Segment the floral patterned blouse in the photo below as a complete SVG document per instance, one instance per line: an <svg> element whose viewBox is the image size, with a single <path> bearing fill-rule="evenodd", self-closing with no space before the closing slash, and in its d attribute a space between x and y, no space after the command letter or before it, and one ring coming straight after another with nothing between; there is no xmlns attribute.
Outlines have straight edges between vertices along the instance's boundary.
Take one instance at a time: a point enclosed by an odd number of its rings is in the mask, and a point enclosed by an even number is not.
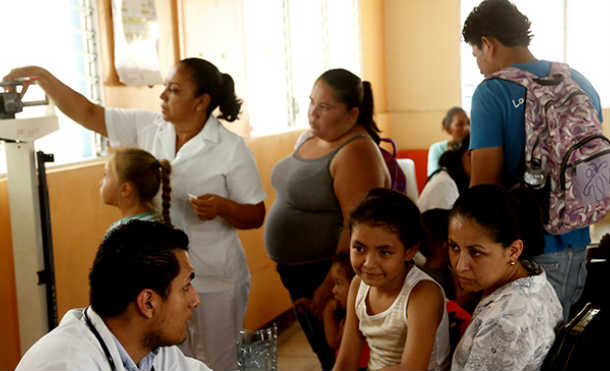
<svg viewBox="0 0 610 371"><path fill-rule="evenodd" d="M531 275L511 282L497 289L491 294L481 300L474 311L472 320L456 349L452 361L451 370L539 370L555 338L555 330L562 320L562 307L555 292L541 267L532 261L521 262Z"/></svg>

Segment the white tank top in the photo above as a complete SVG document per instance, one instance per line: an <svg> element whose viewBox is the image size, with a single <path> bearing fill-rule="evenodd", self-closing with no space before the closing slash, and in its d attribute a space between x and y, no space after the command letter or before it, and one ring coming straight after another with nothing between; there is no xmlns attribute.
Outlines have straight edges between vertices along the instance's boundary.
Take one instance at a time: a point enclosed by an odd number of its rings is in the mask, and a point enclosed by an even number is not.
<svg viewBox="0 0 610 371"><path fill-rule="evenodd" d="M392 365L400 364L407 336L407 319L406 310L409 296L413 288L422 280L430 280L438 284L427 274L414 265L413 265L407 274L400 292L391 306L383 312L373 315L367 313L366 300L370 286L361 281L355 304L355 311L359 321L359 329L365 338L370 348L369 369L380 369ZM436 331L435 341L428 366L428 370L448 370L450 349L448 317L446 306L444 304L442 318Z"/></svg>

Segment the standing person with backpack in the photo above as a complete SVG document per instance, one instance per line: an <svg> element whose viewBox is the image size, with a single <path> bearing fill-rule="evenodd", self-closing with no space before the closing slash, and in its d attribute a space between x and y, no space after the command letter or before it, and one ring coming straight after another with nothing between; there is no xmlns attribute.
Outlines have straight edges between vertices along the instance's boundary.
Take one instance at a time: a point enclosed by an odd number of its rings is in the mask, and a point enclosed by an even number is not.
<svg viewBox="0 0 610 371"><path fill-rule="evenodd" d="M599 96L589 81L581 74L565 65L537 59L528 48L532 36L529 19L507 0L486 0L472 10L465 22L462 33L465 42L471 46L479 68L485 79L476 89L472 99L471 122L471 186L482 184L502 184L506 186L521 184L524 179L546 197L542 211L547 214L544 253L534 258L543 267L561 302L565 320L569 319L570 307L580 298L586 278L585 247L590 242L589 225L604 213L608 206L610 156L605 148L608 139L601 138L601 109ZM576 173L581 172L579 163L600 170L596 175L602 180L596 184L601 204L601 210L584 202L579 215L580 222L570 226L566 219L573 211L567 207L579 206L581 200L569 199L570 187L579 188L578 179L569 174L566 182L566 163ZM557 105L552 90L559 91L571 89L575 92L563 97ZM596 139L587 142L584 147L578 144L584 137L598 135ZM583 117L592 118L594 122L573 123ZM572 164L571 154L584 160ZM552 157L550 152L561 152L558 160ZM595 155L587 157L584 153L589 150ZM567 186L569 191L560 194ZM552 85L553 89L547 88L543 85ZM520 83L513 82L516 76Z"/></svg>
<svg viewBox="0 0 610 371"><path fill-rule="evenodd" d="M284 286L288 289L291 299L300 308L294 312L312 348L318 357L324 370L332 369L335 359L335 351L327 344L324 331L320 318L327 298L331 298L333 282L329 272L335 253L348 251L349 241L346 225L350 214L370 189L382 187L389 188L391 184L390 174L378 145L380 140L378 128L373 119L373 98L370 84L345 69L334 69L325 72L316 80L310 94L308 117L311 131L303 135L293 153L276 164L272 170L271 181L277 195L265 223L265 243L268 256L277 263L277 270Z"/></svg>

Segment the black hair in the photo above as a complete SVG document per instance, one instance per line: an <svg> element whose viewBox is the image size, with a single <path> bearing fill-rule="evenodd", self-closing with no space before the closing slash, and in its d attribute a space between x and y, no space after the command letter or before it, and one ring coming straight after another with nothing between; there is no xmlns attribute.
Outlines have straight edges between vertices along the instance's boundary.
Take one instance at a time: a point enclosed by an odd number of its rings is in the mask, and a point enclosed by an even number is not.
<svg viewBox="0 0 610 371"><path fill-rule="evenodd" d="M338 265L344 272L346 276L348 283L351 282L352 278L354 277L355 273L351 264L350 260L350 256L348 252L341 252L332 257L332 261Z"/></svg>
<svg viewBox="0 0 610 371"><path fill-rule="evenodd" d="M450 213L450 219L458 215L474 220L479 225L488 231L490 238L505 247L509 247L515 240L523 240L523 249L520 259L527 259L542 253L544 246L543 224L541 210L533 195L527 190L520 188L510 191L499 185L486 184L473 187L462 193L456 201Z"/></svg>
<svg viewBox="0 0 610 371"><path fill-rule="evenodd" d="M442 121L442 126L447 130L450 126L454 115L461 112L462 113L466 114L465 110L462 108L458 106L454 106L447 111Z"/></svg>
<svg viewBox="0 0 610 371"><path fill-rule="evenodd" d="M448 237L449 210L437 208L425 211L421 214L421 218L423 229L425 233L425 243L422 244L419 250L426 258L434 254L429 249L435 245L446 242Z"/></svg>
<svg viewBox="0 0 610 371"><path fill-rule="evenodd" d="M121 314L143 289L152 289L164 299L168 297L172 280L179 275L180 268L179 263L173 251L178 249L188 251L188 237L184 232L163 223L137 220L133 220L125 224L118 226L107 234L99 247L89 275L90 287L90 302L93 310L103 317L111 317Z"/></svg>
<svg viewBox="0 0 610 371"><path fill-rule="evenodd" d="M475 45L480 49L482 45L481 37L492 37L496 39L504 45L510 47L528 47L533 36L530 30L531 23L527 17L519 11L515 5L506 0L485 0L472 10L465 21L462 31L462 35L465 42L471 45Z"/></svg>
<svg viewBox="0 0 610 371"><path fill-rule="evenodd" d="M375 188L368 192L364 198L350 215L349 228L350 234L356 225L363 224L386 227L392 232L397 234L405 248L409 249L423 240L424 232L421 224L419 208L405 195L399 192L384 188Z"/></svg>
<svg viewBox="0 0 610 371"><path fill-rule="evenodd" d="M220 72L216 66L206 60L199 58L187 58L178 62L191 73L192 79L195 84L195 97L206 94L210 95L210 103L207 110L209 116L218 106L221 113L218 118L231 122L236 120L239 116L242 104L242 100L236 97L233 78L228 74Z"/></svg>
<svg viewBox="0 0 610 371"><path fill-rule="evenodd" d="M323 73L316 81L322 80L334 89L336 99L340 102L346 104L348 110L355 107L359 109L359 114L357 119L357 123L364 127L368 133L377 144L381 143L379 133L381 132L373 118L374 106L371 83L367 81L363 81L356 75L344 69L332 69Z"/></svg>
<svg viewBox="0 0 610 371"><path fill-rule="evenodd" d="M462 140L459 147L455 150L447 150L441 156L439 160L439 166L445 169L455 182L460 193L469 187L470 178L466 173L462 161L462 157L469 149L470 142L468 133Z"/></svg>

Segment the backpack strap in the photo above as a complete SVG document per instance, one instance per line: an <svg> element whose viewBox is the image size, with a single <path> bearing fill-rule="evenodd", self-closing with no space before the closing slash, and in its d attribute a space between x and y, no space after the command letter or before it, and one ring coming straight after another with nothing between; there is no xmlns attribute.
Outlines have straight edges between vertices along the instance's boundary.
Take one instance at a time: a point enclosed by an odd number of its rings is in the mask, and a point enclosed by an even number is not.
<svg viewBox="0 0 610 371"><path fill-rule="evenodd" d="M389 138L380 138L381 143L382 142L386 142L391 144L393 149L392 156L392 157L396 158L397 154L397 148L396 144L392 139L388 137Z"/></svg>

